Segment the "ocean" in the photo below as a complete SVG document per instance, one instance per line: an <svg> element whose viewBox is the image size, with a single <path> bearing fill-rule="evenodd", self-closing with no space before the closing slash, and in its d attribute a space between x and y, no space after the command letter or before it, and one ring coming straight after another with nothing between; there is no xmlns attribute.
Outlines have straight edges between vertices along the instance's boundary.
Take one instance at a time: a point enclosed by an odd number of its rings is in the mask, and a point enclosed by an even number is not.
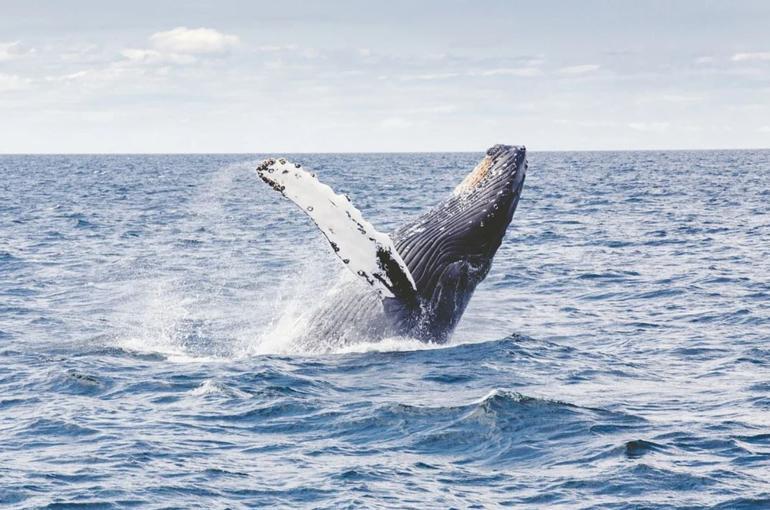
<svg viewBox="0 0 770 510"><path fill-rule="evenodd" d="M0 506L11 508L531 508L770 508L770 151L531 152L522 199L487 279L479 286L455 334L445 346L403 338L358 342L339 348L296 346L306 313L324 301L346 274L311 220L257 178L253 169L265 155L100 155L0 156ZM297 154L290 156L340 192L346 192L368 220L386 233L440 201L480 159L481 153L428 153L420 154Z"/></svg>

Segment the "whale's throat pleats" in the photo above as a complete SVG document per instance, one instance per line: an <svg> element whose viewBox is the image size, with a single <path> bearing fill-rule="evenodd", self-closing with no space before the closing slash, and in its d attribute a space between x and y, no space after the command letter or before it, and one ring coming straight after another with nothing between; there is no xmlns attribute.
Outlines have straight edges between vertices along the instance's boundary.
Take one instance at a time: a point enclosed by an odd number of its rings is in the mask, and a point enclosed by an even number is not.
<svg viewBox="0 0 770 510"><path fill-rule="evenodd" d="M502 147L509 150L496 150L499 146L495 146L457 187L449 198L411 223L399 228L392 236L395 246L408 268L414 280L420 296L423 300L435 300L438 286L446 294L449 275L462 275L464 284L459 286L466 292L472 292L476 284L485 277L491 265L492 259L501 243L519 200L526 171L525 151L516 147Z"/></svg>

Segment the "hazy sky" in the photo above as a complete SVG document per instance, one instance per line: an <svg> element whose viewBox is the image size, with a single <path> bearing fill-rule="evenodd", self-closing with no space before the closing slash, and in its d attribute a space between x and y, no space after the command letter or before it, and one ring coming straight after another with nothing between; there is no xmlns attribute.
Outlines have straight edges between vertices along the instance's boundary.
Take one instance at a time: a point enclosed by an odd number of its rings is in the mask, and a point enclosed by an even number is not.
<svg viewBox="0 0 770 510"><path fill-rule="evenodd" d="M45 152L289 152L481 150L497 142L525 144L531 149L622 149L770 147L770 1L762 1L424 1L192 1L134 0L130 2L0 0L0 153Z"/></svg>

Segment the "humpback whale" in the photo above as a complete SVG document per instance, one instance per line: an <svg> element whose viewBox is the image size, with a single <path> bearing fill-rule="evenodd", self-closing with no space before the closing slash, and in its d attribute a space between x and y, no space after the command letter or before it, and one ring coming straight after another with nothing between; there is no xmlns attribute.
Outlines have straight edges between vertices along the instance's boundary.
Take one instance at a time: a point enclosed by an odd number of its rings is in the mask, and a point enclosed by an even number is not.
<svg viewBox="0 0 770 510"><path fill-rule="evenodd" d="M299 164L292 163L283 158L264 160L256 170L260 178L299 207L314 221L328 241L334 253L356 278L348 282L313 314L306 336L308 342L321 340L327 344L338 345L364 340L373 341L394 336L407 336L429 342L445 343L458 323L477 285L486 277L519 201L527 169L526 149L522 146L495 145L444 201L416 219L400 227L389 235L376 230L352 204L347 196L336 193Z"/></svg>

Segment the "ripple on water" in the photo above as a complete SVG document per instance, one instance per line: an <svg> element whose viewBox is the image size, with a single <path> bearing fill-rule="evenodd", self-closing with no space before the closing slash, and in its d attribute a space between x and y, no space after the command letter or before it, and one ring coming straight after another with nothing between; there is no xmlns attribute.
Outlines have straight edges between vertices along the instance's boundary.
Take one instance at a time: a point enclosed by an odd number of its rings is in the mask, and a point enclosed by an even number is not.
<svg viewBox="0 0 770 510"><path fill-rule="evenodd" d="M770 506L766 477L769 458L768 309L767 191L770 187L770 151L681 152L533 153L521 205L487 279L479 286L450 345L432 345L401 337L340 347L321 344L298 348L291 340L304 327L300 317L326 296L340 268L315 226L253 176L258 159L240 155L0 156L0 256L0 504L15 508L136 507L491 508L510 505L526 508L764 508ZM480 155L458 154L296 155L336 189L350 194L369 220L388 232L448 194Z"/></svg>

